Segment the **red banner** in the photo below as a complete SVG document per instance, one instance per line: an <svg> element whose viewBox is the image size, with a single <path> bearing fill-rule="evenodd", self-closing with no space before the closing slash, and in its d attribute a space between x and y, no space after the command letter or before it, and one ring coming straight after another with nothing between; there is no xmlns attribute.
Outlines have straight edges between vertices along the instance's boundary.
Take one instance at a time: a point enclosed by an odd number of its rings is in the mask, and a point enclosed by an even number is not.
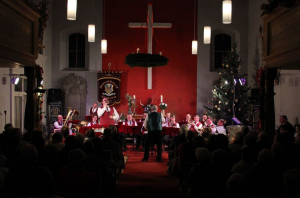
<svg viewBox="0 0 300 198"><path fill-rule="evenodd" d="M120 94L121 86L120 88L121 82L121 71L101 71L97 73L98 89L98 101L101 102L103 97L107 97L109 101L109 105L119 104L121 100L120 98Z"/></svg>

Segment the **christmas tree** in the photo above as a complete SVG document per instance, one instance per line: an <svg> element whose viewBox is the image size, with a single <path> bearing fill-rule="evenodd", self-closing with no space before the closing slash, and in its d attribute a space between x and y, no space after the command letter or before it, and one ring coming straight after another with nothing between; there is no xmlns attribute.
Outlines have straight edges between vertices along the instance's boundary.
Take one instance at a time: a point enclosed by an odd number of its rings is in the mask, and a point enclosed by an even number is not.
<svg viewBox="0 0 300 198"><path fill-rule="evenodd" d="M245 75L241 76L239 73L239 69L243 63L239 59L239 55L236 50L237 43L234 43L232 49L227 51L225 56L223 58L222 67L219 73L218 79L213 81L212 99L208 103L213 107L203 106L206 110L206 114L214 118L214 122L220 119L224 119L227 124L231 124L231 118L235 117L241 121L245 125L250 122L250 111L248 99L247 92L250 89L246 87L246 82Z"/></svg>

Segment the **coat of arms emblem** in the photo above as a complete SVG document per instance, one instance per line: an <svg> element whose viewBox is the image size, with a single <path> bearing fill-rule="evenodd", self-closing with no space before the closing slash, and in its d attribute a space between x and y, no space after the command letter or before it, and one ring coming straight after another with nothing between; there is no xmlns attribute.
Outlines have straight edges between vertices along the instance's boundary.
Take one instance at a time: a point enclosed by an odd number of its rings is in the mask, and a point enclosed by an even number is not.
<svg viewBox="0 0 300 198"><path fill-rule="evenodd" d="M108 83L106 84L105 85L105 90L107 94L111 94L113 91L113 89L114 85L109 83Z"/></svg>

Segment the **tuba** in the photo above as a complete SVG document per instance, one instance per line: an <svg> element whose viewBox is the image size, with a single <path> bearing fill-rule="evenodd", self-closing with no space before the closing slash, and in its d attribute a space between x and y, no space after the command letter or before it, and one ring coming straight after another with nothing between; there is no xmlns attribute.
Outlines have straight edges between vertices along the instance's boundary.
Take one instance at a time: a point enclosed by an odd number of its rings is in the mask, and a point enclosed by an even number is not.
<svg viewBox="0 0 300 198"><path fill-rule="evenodd" d="M68 122L71 121L73 116L78 115L79 115L78 111L76 111L76 110L72 108L68 108L68 113L64 123L65 126L67 126Z"/></svg>

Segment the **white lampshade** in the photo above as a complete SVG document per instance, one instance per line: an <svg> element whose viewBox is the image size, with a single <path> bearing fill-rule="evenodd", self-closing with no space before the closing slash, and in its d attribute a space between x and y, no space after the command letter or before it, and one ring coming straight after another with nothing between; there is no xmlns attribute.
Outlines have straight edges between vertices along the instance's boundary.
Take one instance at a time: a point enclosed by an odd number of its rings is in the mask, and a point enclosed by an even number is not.
<svg viewBox="0 0 300 198"><path fill-rule="evenodd" d="M101 52L102 54L106 54L107 52L107 40L106 39L102 39L101 42Z"/></svg>
<svg viewBox="0 0 300 198"><path fill-rule="evenodd" d="M197 40L193 40L192 43L192 54L197 54L197 50L198 44Z"/></svg>
<svg viewBox="0 0 300 198"><path fill-rule="evenodd" d="M68 0L67 9L67 19L70 20L76 20L76 16L77 4L77 0Z"/></svg>
<svg viewBox="0 0 300 198"><path fill-rule="evenodd" d="M211 27L209 26L205 26L204 29L204 36L203 40L204 44L210 44L211 40Z"/></svg>
<svg viewBox="0 0 300 198"><path fill-rule="evenodd" d="M224 0L223 3L223 24L229 24L231 23L232 7L232 1L230 0Z"/></svg>
<svg viewBox="0 0 300 198"><path fill-rule="evenodd" d="M88 42L95 42L95 25L93 24L89 24L88 27Z"/></svg>

